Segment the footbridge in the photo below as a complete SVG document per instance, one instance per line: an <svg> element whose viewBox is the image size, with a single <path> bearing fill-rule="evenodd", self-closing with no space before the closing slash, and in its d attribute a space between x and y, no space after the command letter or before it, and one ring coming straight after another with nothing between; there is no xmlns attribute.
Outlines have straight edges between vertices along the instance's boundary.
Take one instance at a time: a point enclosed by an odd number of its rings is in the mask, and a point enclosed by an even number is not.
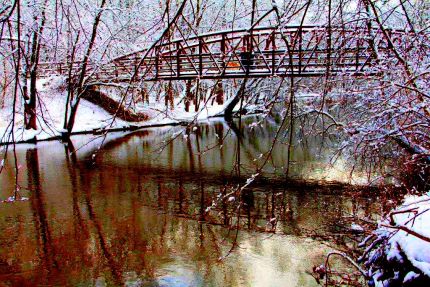
<svg viewBox="0 0 430 287"><path fill-rule="evenodd" d="M328 73L358 76L374 74L379 60L377 55L387 57L390 52L390 44L405 42L405 32L390 30L390 42L385 39L384 34L376 29L315 26L290 26L281 28L275 27L256 27L252 29L244 29L214 32L186 38L170 39L166 37L150 48L134 52L103 63L90 63L86 73L91 78L91 82L103 83L133 81L183 80L192 79L222 79L251 77L255 78L270 77L318 77ZM43 77L58 74L68 74L70 69L72 75L77 75L80 71L81 63L77 62L72 65L61 63L40 63L39 73Z"/></svg>

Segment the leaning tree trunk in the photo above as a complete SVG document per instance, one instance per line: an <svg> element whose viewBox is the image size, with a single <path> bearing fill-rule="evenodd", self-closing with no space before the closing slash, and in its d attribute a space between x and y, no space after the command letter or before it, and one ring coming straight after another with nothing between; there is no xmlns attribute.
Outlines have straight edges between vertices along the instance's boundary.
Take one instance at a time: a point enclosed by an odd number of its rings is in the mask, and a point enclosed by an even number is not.
<svg viewBox="0 0 430 287"><path fill-rule="evenodd" d="M91 37L89 43L88 47L83 59L81 69L81 73L77 85L77 91L75 100L71 107L70 116L67 125L67 132L69 136L74 126L76 114L79 106L80 99L85 92L84 81L88 64L89 59L96 39L98 26L102 15L103 9L106 3L106 0L102 0L101 4L99 8L93 24Z"/></svg>

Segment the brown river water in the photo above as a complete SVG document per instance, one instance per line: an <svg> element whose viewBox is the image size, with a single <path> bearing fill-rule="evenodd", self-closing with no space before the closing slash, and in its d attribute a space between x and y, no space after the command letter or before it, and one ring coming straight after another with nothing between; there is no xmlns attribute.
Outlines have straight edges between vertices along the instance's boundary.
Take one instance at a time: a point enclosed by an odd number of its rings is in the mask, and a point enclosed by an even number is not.
<svg viewBox="0 0 430 287"><path fill-rule="evenodd" d="M291 180L284 179L287 146L282 143L277 144L262 174L242 194L243 206L238 210L238 198L227 196L220 201L220 194L228 194L231 187L245 183L265 157L260 155L269 149L277 128L275 119L265 120L261 126L251 127L255 117L245 118L240 138L238 129L220 120L200 124L195 128L175 127L155 128L126 134L122 133L109 134L93 162L92 155L102 141L94 136L81 136L72 138L72 145L50 142L17 146L17 156L20 167L18 179L22 196L28 197L27 201L0 204L0 286L212 286L318 286L315 280L310 274L313 266L323 263L325 255L337 245L349 241L340 235L336 244L325 235L344 234L350 225L342 220L346 217L356 215L370 217L380 209L373 194L356 191L360 188L345 184L349 179L349 169L342 157L333 165L327 164L338 139L307 137L306 141L297 136L292 153ZM5 170L0 175L0 199L6 199L13 194L15 178L12 155L9 151ZM239 177L233 166L239 151L242 169ZM364 176L357 173L355 179L358 183ZM238 246L230 253L234 241Z"/></svg>

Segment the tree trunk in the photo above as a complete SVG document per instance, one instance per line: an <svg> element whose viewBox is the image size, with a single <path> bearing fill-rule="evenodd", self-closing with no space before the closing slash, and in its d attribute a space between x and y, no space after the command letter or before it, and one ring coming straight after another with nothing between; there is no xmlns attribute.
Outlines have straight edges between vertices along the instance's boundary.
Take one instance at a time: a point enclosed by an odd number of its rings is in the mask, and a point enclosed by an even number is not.
<svg viewBox="0 0 430 287"><path fill-rule="evenodd" d="M216 86L215 88L216 90L215 95L216 93L216 102L218 105L222 105L224 102L224 92L223 88L222 81L219 81Z"/></svg>
<svg viewBox="0 0 430 287"><path fill-rule="evenodd" d="M193 93L191 92L192 82L191 80L187 80L186 85L186 94L184 102L185 107L185 111L188 112L189 112L189 108L191 103L192 100L193 102Z"/></svg>
<svg viewBox="0 0 430 287"><path fill-rule="evenodd" d="M67 126L67 131L69 135L74 127L75 119L81 97L84 93L86 89L84 86L84 81L88 64L89 59L96 39L98 26L102 15L103 9L106 3L106 0L102 0L101 4L98 10L98 12L94 20L91 37L89 43L86 53L82 62L81 73L78 81L77 88L76 98L74 102L71 107L70 115L69 120Z"/></svg>
<svg viewBox="0 0 430 287"><path fill-rule="evenodd" d="M231 121L233 116L233 111L234 107L238 104L243 95L244 94L247 81L248 78L244 78L240 87L238 91L234 97L227 106L225 110L224 111L224 117L227 121Z"/></svg>
<svg viewBox="0 0 430 287"><path fill-rule="evenodd" d="M36 82L37 80L37 70L39 61L40 49L41 45L40 43L42 36L46 18L45 16L46 0L43 5L42 9L41 18L42 16L41 22L37 29L33 32L32 43L29 72L30 76L30 87L29 91L30 93L28 101L26 99L24 106L25 128L37 130L37 116L36 112L37 92ZM26 77L24 80L26 81Z"/></svg>
<svg viewBox="0 0 430 287"><path fill-rule="evenodd" d="M173 90L172 83L173 82L169 81L165 88L165 101L166 111L169 107L169 103L170 104L170 108L172 111L174 107L173 98Z"/></svg>

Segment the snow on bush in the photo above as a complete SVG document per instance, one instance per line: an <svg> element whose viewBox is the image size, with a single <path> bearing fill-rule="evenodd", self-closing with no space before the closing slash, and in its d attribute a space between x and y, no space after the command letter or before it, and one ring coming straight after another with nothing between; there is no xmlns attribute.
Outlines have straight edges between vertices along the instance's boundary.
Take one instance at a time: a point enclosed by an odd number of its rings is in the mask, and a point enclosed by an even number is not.
<svg viewBox="0 0 430 287"><path fill-rule="evenodd" d="M373 239L365 251L361 259L364 260L372 278L369 282L369 286L382 286L386 287L399 286L430 286L430 192L429 194L420 197L414 196L408 197L401 206L390 212L386 218L379 223L379 227L369 239Z"/></svg>

